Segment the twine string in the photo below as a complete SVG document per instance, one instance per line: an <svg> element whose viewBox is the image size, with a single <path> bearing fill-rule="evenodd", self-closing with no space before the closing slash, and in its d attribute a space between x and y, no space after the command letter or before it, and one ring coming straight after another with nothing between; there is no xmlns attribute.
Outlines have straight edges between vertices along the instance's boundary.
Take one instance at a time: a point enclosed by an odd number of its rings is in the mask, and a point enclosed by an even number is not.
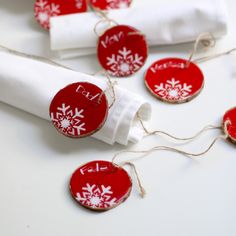
<svg viewBox="0 0 236 236"><path fill-rule="evenodd" d="M114 20L107 18L109 19L102 19L98 21L95 25L93 31L94 29L94 33L98 36L96 37L101 37L102 34L99 34L98 31L98 26L102 23L108 23L108 25L107 29L108 29L113 25L120 25L115 21Z"/></svg>
<svg viewBox="0 0 236 236"><path fill-rule="evenodd" d="M233 48L227 51L216 54L203 57L195 59L194 62L197 63L205 62L211 60L227 55L229 55L235 52L236 50L236 48Z"/></svg>
<svg viewBox="0 0 236 236"><path fill-rule="evenodd" d="M103 11L98 8L95 7L90 4L91 7L95 14L101 18L101 20L100 20L95 24L94 29L94 33L99 37L102 35L98 33L98 26L102 23L108 23L108 29L113 25L119 25L116 21L108 17L108 13L107 11Z"/></svg>
<svg viewBox="0 0 236 236"><path fill-rule="evenodd" d="M100 10L100 9L93 6L88 0L88 2L91 8L94 12L95 14L101 18L101 20L100 20L95 24L94 29L94 33L99 37L102 35L98 33L98 26L102 23L108 23L108 28L109 28L113 25L119 25L119 23L107 16L109 12L104 10ZM130 32L129 31L128 36L139 35L145 37L146 37L146 35L139 31L135 32Z"/></svg>
<svg viewBox="0 0 236 236"><path fill-rule="evenodd" d="M110 105L109 104L109 109L113 106L116 101L116 97L115 86L117 85L117 81L112 81L110 76L108 72L104 70L101 70L94 74L94 76L96 76L100 74L106 75L105 76L107 80L108 86L108 88L102 92L98 99L99 103L100 103L103 96L104 95L108 92L110 96L112 99L112 101Z"/></svg>
<svg viewBox="0 0 236 236"><path fill-rule="evenodd" d="M125 163L121 163L120 166L122 166L129 165L134 171L134 173L136 177L140 193L140 195L143 199L145 197L146 193L146 191L143 186L141 182L140 176L135 165L131 162L123 162Z"/></svg>
<svg viewBox="0 0 236 236"><path fill-rule="evenodd" d="M44 57L31 54L29 54L12 49L2 45L0 45L0 49L1 51L5 51L12 54L26 58L32 59L46 63L52 65L67 69L72 70L73 70L72 68L68 67L57 62L48 58Z"/></svg>
<svg viewBox="0 0 236 236"><path fill-rule="evenodd" d="M183 138L177 137L164 131L157 130L155 131L149 131L144 124L143 120L141 118L138 113L138 115L137 116L139 121L141 125L141 126L146 134L146 137L154 135L164 135L172 139L179 141L190 141L194 140L204 133L205 132L209 130L220 129L223 127L219 126L209 125L205 127L197 133L191 137Z"/></svg>
<svg viewBox="0 0 236 236"><path fill-rule="evenodd" d="M199 45L201 44L207 49L211 47L214 47L216 43L216 39L214 38L213 34L209 33L211 32L205 32L207 33L203 33L199 35L195 41L192 52L191 52L188 61L187 59L186 67L189 67L190 63L191 63L194 56L198 50Z"/></svg>
<svg viewBox="0 0 236 236"><path fill-rule="evenodd" d="M114 155L114 156L112 159L112 163L115 165L117 158L122 154L145 154L145 157L154 152L157 151L168 151L178 153L188 157L199 157L204 155L210 151L218 140L222 139L225 140L228 138L228 135L221 135L217 137L216 137L206 150L203 151L199 153L194 153L188 152L178 149L166 146L157 146L152 148L148 150L136 150L138 151L132 150L129 151L125 150L120 152ZM120 164L120 166L129 165L134 168L136 178L137 178L139 188L140 192L140 194L143 198L145 196L146 192L142 184L141 183L141 178L137 171L137 169L134 163L130 162L124 162ZM135 160L139 159L144 158L144 156L141 156L135 159Z"/></svg>
<svg viewBox="0 0 236 236"><path fill-rule="evenodd" d="M156 151L169 151L181 154L188 157L199 157L204 155L208 153L219 139L224 139L225 141L228 137L228 135L220 135L216 137L208 147L207 149L199 153L195 153L187 152L186 151L171 147L165 146L156 146L150 149L146 150L125 150L115 154L112 159L112 163L114 163L115 164L118 157L119 156L122 154L126 153L137 154L145 154L145 156L150 154ZM142 158L142 155L140 158L136 158L135 160Z"/></svg>
<svg viewBox="0 0 236 236"><path fill-rule="evenodd" d="M223 139L223 140L227 140L229 136L228 129L227 131L228 125L232 123L228 119L224 124L223 130L225 134L224 135L220 135L215 138L205 150L199 153L193 153L182 150L176 148L165 146L156 146L150 149L146 150L125 150L117 153L113 156L112 160L112 164L116 165L117 160L119 156L126 153L127 154L145 154L141 156L140 156L133 160L134 161L146 157L150 154L156 151L168 151L180 154L186 156L190 158L196 157L200 157L206 154L213 148L217 141ZM135 172L136 177L137 179L140 192L140 195L143 197L146 193L145 189L141 183L141 178L137 171L136 167L135 167L134 163L133 163L129 161L121 163L121 166L128 165L132 166Z"/></svg>

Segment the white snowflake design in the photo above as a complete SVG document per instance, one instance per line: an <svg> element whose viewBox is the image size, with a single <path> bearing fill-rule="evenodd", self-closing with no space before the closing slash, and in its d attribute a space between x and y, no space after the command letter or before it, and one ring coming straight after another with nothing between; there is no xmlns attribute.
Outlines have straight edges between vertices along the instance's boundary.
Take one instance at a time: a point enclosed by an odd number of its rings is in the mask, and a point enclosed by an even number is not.
<svg viewBox="0 0 236 236"><path fill-rule="evenodd" d="M187 83L181 84L179 80L175 80L175 78L170 79L172 80L167 80L166 83L162 83L159 85L155 85L155 92L161 97L167 100L173 101L180 100L188 98L187 97L191 92L192 86L190 85L185 84Z"/></svg>
<svg viewBox="0 0 236 236"><path fill-rule="evenodd" d="M51 119L55 126L59 130L63 133L70 136L77 136L81 135L81 131L86 131L85 124L84 122L80 122L82 121L80 120L84 118L83 112L85 111L83 109L79 110L78 108L75 108L75 111L72 110L70 106L66 106L66 105L64 102L61 107L57 107L57 112L53 113L52 111L51 114Z"/></svg>
<svg viewBox="0 0 236 236"><path fill-rule="evenodd" d="M108 72L114 76L127 76L131 75L139 70L143 65L143 58L141 55L140 57L138 53L133 54L131 50L129 50L125 47L123 47L123 49L118 51L118 54L112 54L111 57L107 57L107 64L106 64L109 68Z"/></svg>
<svg viewBox="0 0 236 236"><path fill-rule="evenodd" d="M59 15L61 13L60 10L60 5L53 3L50 4L47 0L38 0L40 1L36 1L35 6L35 14L36 18L38 21L44 28L49 29L50 27L50 17Z"/></svg>
<svg viewBox="0 0 236 236"><path fill-rule="evenodd" d="M107 7L108 11L110 9L117 9L128 8L130 4L131 1L129 0L107 0L108 5Z"/></svg>
<svg viewBox="0 0 236 236"><path fill-rule="evenodd" d="M103 185L99 186L95 185L91 185L87 183L86 185L87 186L82 188L83 192L81 193L78 192L76 198L76 200L80 202L81 204L85 205L94 209L108 208L113 207L116 203L117 199L112 197L113 192L111 190L111 186L104 187L106 186Z"/></svg>

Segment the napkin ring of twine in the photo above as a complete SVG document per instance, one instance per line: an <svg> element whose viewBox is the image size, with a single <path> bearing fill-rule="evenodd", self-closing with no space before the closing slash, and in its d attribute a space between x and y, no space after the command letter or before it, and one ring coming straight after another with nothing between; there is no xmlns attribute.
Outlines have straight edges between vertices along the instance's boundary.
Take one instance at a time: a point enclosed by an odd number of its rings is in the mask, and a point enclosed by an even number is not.
<svg viewBox="0 0 236 236"><path fill-rule="evenodd" d="M118 22L113 19L112 19L108 16L109 12L110 11L103 11L95 7L90 4L91 7L95 14L101 18L95 25L93 30L95 34L96 34L98 38L102 36L102 33L99 33L98 30L99 25L103 23L107 23L108 25L107 29L111 28L113 26L118 26L119 24ZM128 34L129 36L136 35L142 35L143 37L147 37L142 32L138 31L136 32L129 32Z"/></svg>

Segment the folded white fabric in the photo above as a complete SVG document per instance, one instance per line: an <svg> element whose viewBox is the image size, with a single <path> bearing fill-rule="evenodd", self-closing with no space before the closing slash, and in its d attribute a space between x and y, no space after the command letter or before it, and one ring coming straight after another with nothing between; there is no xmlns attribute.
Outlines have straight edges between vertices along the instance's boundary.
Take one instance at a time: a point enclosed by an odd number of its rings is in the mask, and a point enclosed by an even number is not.
<svg viewBox="0 0 236 236"><path fill-rule="evenodd" d="M108 15L112 19L113 19L120 24L130 25L138 29L146 35L149 46L184 43L194 41L200 33L211 32L216 38L224 35L227 31L227 13L225 4L223 0L201 0L197 1L189 0L190 1L180 2L176 1L160 4L161 3L151 4L147 6L116 10L111 10ZM94 28L96 24L100 19L94 12L87 12L89 13L66 15L67 16L52 17L50 34L51 40L51 49L59 51L62 58L91 54L96 52L97 36L94 32Z"/></svg>
<svg viewBox="0 0 236 236"><path fill-rule="evenodd" d="M38 61L14 55L10 53L1 51L0 54L0 101L16 107L50 121L49 112L50 103L56 93L65 86L72 83L80 81L86 81L94 84L104 90L108 87L106 83L102 78L98 79L92 76L69 70ZM135 125L135 118L138 111L143 120L148 120L150 117L151 109L150 105L139 96L117 86L115 88L116 96L116 100L109 112L108 118L102 129L93 135L93 137L110 144L119 143L125 145L127 145L129 141L134 143L139 141L143 136L143 131L139 126Z"/></svg>

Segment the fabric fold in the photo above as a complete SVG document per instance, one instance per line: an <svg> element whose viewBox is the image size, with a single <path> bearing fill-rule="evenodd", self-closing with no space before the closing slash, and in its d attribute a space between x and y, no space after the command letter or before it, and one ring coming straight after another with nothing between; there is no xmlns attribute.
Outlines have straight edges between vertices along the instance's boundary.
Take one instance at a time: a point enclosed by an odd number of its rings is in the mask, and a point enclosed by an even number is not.
<svg viewBox="0 0 236 236"><path fill-rule="evenodd" d="M226 34L227 30L227 24L228 18L225 4L223 0L203 0L195 1L192 0L183 2L177 1L159 4L161 3L140 7L135 7L127 9L111 10L108 15L111 19L113 19L120 24L130 25L138 29L146 35L149 46L163 45L167 45L190 42L194 41L201 33L208 32L212 33L217 38ZM53 50L58 51L60 58L67 58L86 55L96 53L97 36L94 32L94 28L96 24L100 19L97 15L92 12L77 14L73 14L65 16L53 17L51 19L51 28L50 32L51 48ZM102 33L107 25L100 24L99 31Z"/></svg>
<svg viewBox="0 0 236 236"><path fill-rule="evenodd" d="M19 56L6 52L0 51L0 101L15 107L47 120L50 120L49 113L49 109L50 103L56 93L69 84L80 81L84 81L92 83L104 90L107 90L107 84L104 79L88 75L45 63L31 59ZM118 86L115 86L116 100L109 112L107 120L102 128L92 136L93 137L109 144L119 143L126 146L129 142L138 142L143 136L142 129L134 125L133 121L139 109L143 115L143 120L149 120L151 113L151 105L141 97L133 93Z"/></svg>

